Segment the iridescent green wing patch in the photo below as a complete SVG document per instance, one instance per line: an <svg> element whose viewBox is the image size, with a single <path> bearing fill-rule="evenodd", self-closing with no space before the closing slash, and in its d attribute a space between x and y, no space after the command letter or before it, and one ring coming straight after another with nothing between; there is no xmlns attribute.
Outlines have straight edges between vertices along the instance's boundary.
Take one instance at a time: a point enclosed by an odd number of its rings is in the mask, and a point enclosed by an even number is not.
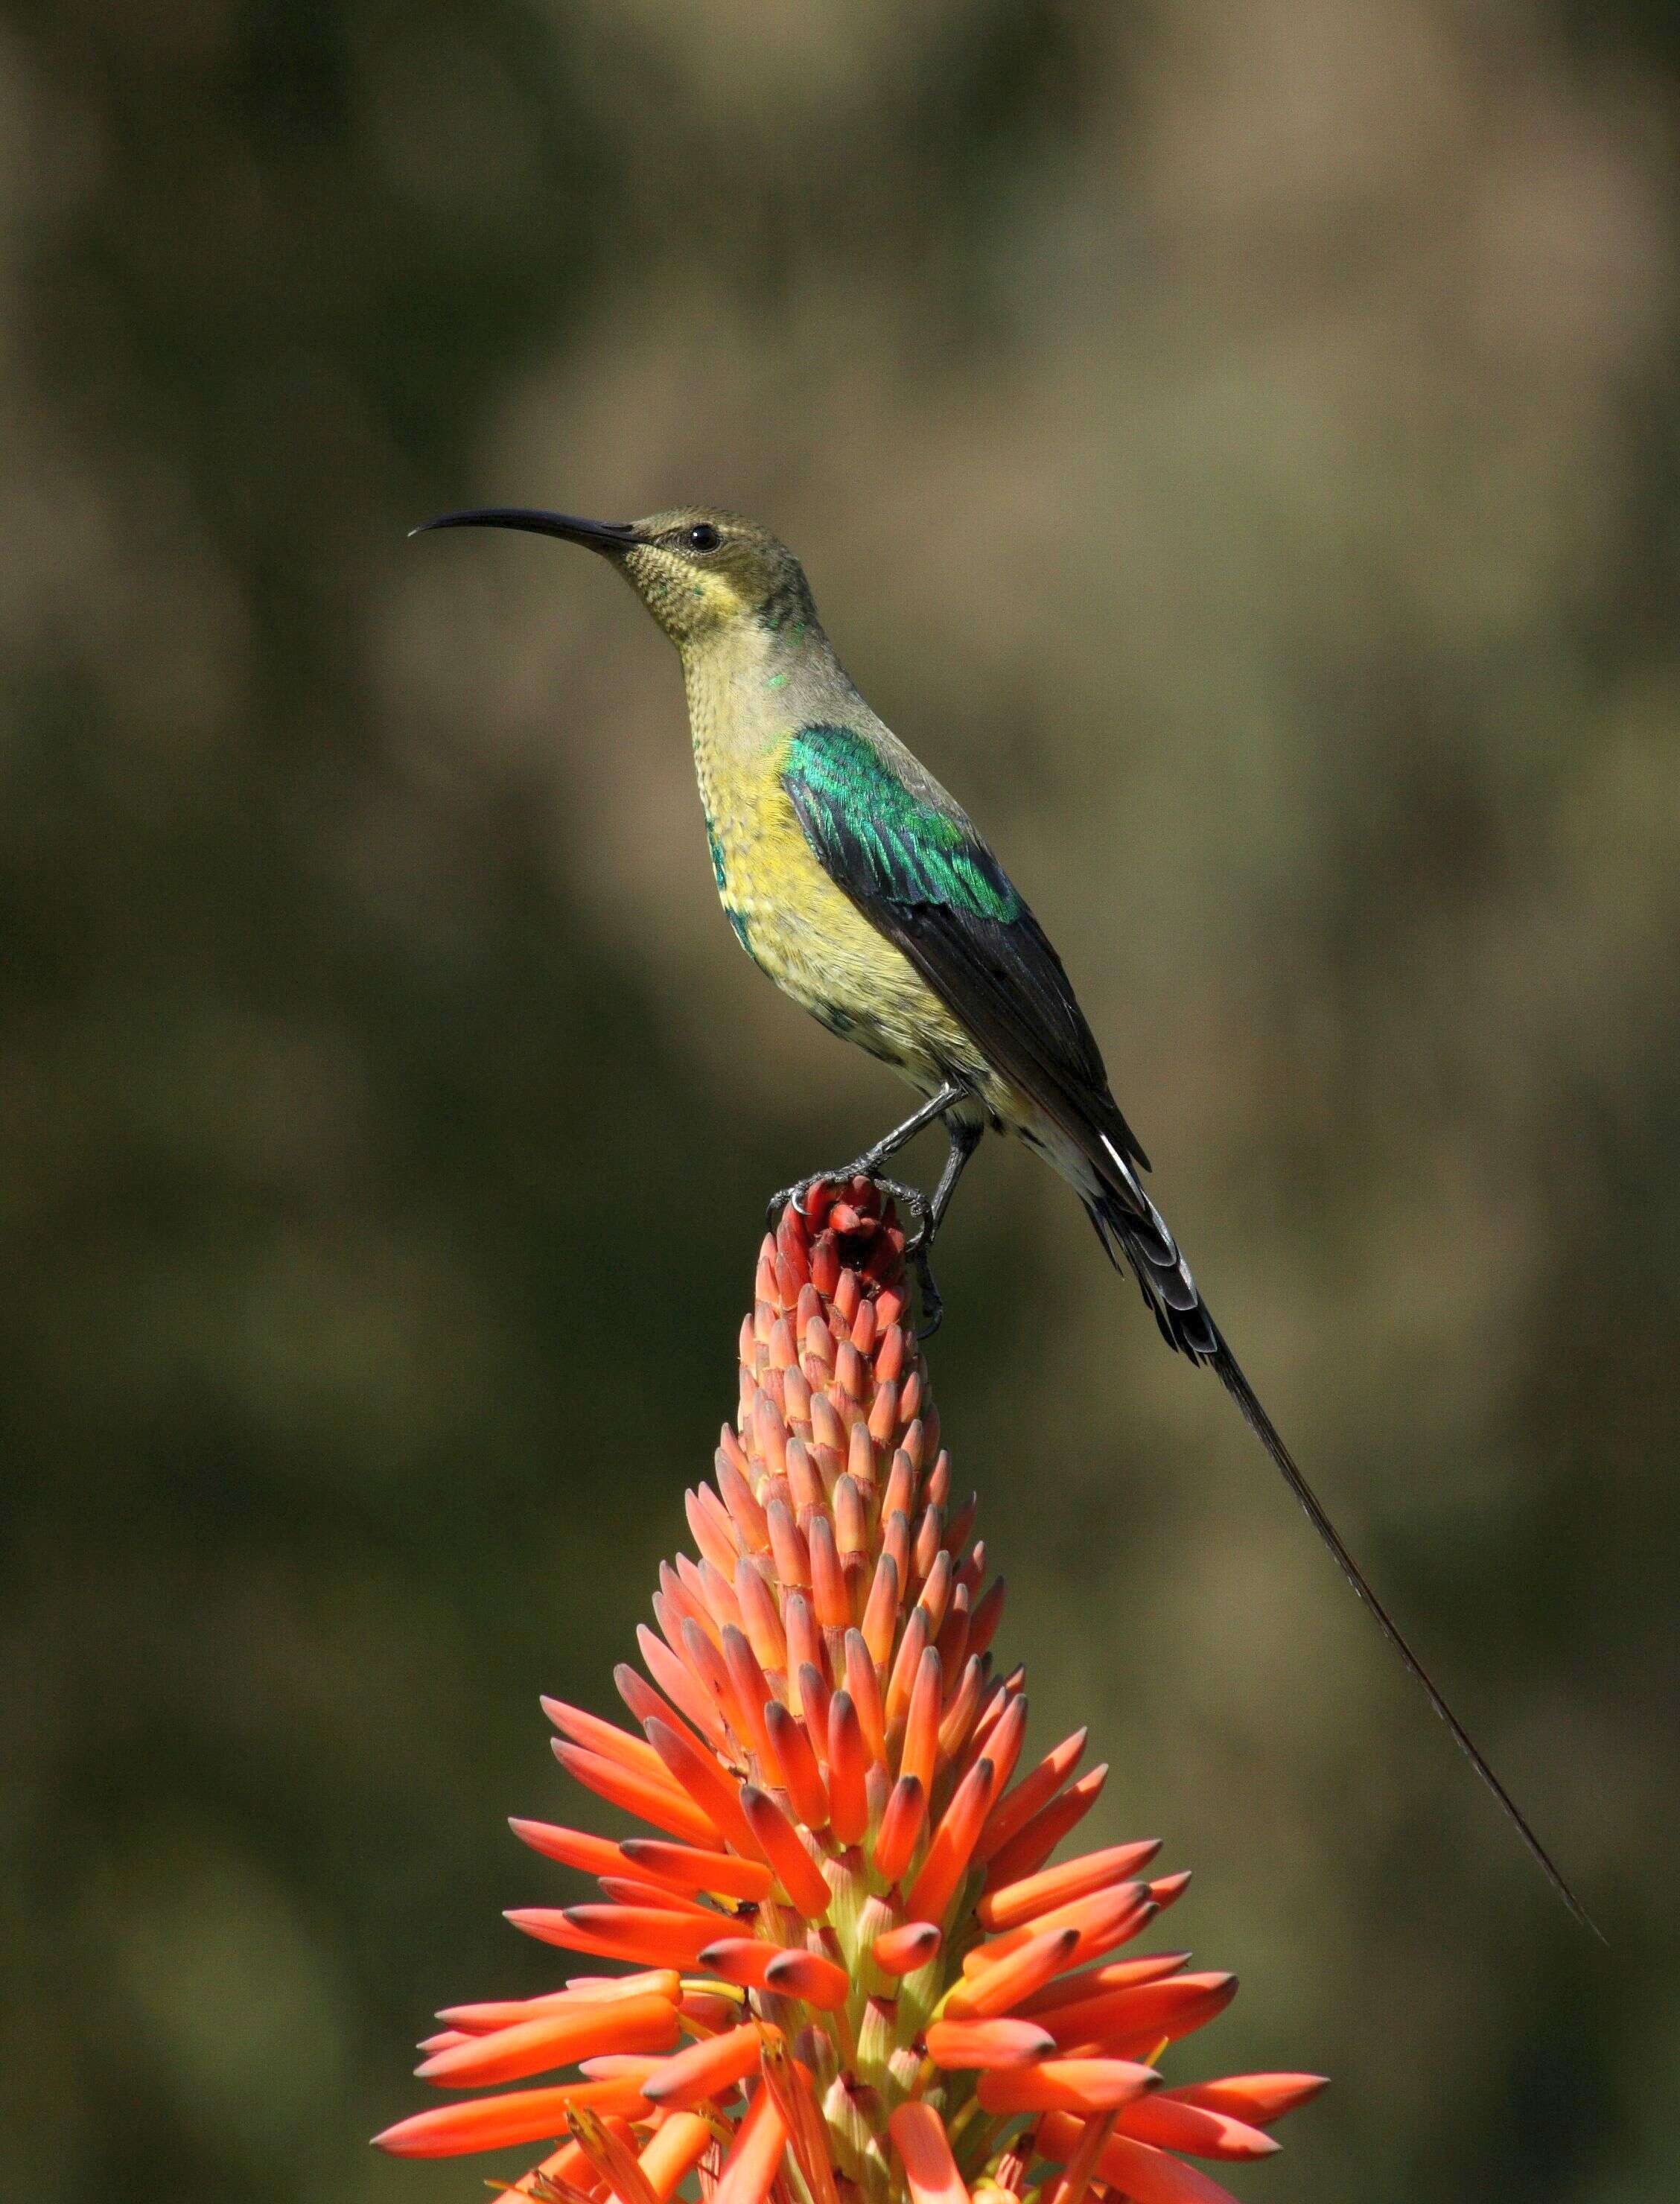
<svg viewBox="0 0 1680 2204"><path fill-rule="evenodd" d="M985 1059L1083 1142L1104 1135L1133 1162L1147 1162L1111 1098L1101 1057L1054 949L993 854L956 806L906 785L867 737L839 725L815 724L800 728L791 741L781 781L821 867L887 939L895 945L978 1046Z"/></svg>
<svg viewBox="0 0 1680 2204"><path fill-rule="evenodd" d="M827 870L859 899L873 895L899 904L938 904L1006 924L1021 915L1022 900L996 861L960 815L954 816L907 788L864 737L839 726L819 724L803 727L793 738L783 780L810 840Z"/></svg>

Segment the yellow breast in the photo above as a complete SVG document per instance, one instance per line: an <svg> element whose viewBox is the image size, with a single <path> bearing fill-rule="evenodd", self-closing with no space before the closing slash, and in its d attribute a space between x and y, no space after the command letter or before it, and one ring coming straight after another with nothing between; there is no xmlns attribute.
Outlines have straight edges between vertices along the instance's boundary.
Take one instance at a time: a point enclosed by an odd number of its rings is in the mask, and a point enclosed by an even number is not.
<svg viewBox="0 0 1680 2204"><path fill-rule="evenodd" d="M702 791L721 899L744 947L781 989L832 1030L862 1045L930 1093L953 1071L971 1081L985 1069L970 1039L903 956L831 880L814 854L781 782L780 760L733 772L715 755L703 755L696 745Z"/></svg>

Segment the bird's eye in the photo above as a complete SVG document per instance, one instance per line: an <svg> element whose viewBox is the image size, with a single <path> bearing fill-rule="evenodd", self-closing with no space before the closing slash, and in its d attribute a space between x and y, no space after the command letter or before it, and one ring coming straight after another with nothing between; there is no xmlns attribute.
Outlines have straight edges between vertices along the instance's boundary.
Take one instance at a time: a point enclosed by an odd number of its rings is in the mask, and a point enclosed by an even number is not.
<svg viewBox="0 0 1680 2204"><path fill-rule="evenodd" d="M701 554L707 554L717 548L721 540L718 530L712 524L702 523L693 526L687 531L686 544L692 551Z"/></svg>

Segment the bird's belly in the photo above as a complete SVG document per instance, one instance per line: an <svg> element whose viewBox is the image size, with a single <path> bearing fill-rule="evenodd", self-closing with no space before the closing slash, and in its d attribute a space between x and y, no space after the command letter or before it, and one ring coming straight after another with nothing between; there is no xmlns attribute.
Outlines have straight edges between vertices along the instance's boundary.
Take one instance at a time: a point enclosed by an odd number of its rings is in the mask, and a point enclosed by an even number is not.
<svg viewBox="0 0 1680 2204"><path fill-rule="evenodd" d="M872 927L845 895L813 864L814 879L803 882L798 897L731 897L750 954L776 985L831 1031L865 1049L930 1094L954 1075L972 1085L985 1069L972 1041L898 949Z"/></svg>

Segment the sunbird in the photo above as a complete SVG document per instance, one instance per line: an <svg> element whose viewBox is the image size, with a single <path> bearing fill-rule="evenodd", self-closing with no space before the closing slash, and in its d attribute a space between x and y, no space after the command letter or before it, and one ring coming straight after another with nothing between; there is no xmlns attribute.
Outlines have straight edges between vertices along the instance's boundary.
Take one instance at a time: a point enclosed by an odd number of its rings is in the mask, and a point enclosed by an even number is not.
<svg viewBox="0 0 1680 2204"><path fill-rule="evenodd" d="M1588 1920L1562 1874L1370 1585L1251 1388L1140 1176L1149 1161L1113 1099L1101 1052L1056 951L992 849L961 807L870 708L838 661L797 557L762 524L729 512L682 507L630 523L598 522L539 510L499 507L448 513L415 530L492 526L551 536L596 551L621 574L680 653L712 868L725 913L743 949L778 986L836 1035L857 1043L898 1072L923 1099L916 1111L840 1170L816 1174L775 1198L771 1211L823 1180L871 1176L917 1133L938 1122L950 1147L932 1197L884 1180L913 1213L928 1331L940 1312L927 1259L962 1174L986 1129L1018 1135L1077 1192L1113 1266L1134 1277L1168 1347L1217 1374L1357 1595L1574 1916Z"/></svg>

